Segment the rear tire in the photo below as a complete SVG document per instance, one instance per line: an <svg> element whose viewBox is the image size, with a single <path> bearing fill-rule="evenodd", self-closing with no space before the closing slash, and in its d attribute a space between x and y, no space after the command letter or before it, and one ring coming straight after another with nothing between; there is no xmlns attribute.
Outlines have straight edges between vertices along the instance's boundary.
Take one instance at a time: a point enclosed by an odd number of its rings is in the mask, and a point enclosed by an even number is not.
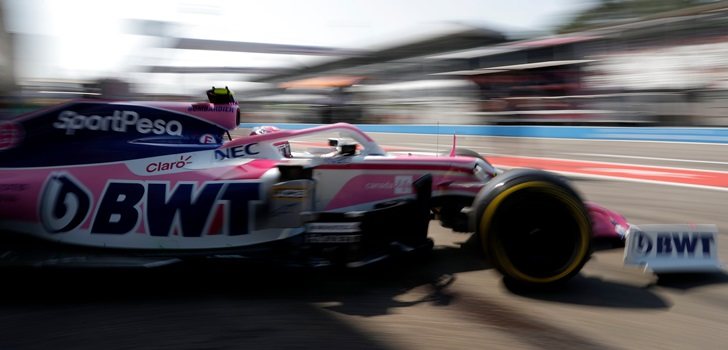
<svg viewBox="0 0 728 350"><path fill-rule="evenodd" d="M500 271L509 282L530 287L549 287L563 283L578 273L591 255L591 225L587 211L581 199L568 183L554 174L536 170L519 169L507 172L491 180L475 199L470 224L480 239L482 248L496 269Z"/></svg>

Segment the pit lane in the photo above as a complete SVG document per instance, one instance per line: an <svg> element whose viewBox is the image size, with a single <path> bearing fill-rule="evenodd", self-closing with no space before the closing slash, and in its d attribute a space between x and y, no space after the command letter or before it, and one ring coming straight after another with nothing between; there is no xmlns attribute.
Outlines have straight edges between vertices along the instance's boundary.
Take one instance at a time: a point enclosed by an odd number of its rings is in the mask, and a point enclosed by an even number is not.
<svg viewBox="0 0 728 350"><path fill-rule="evenodd" d="M551 293L509 290L495 271L470 250L459 246L468 236L449 232L433 222L429 230L438 247L427 259L397 261L376 269L357 272L302 273L257 265L244 265L247 272L233 265L137 272L103 271L72 272L56 271L28 271L4 276L0 306L0 349L223 349L258 348L511 349L545 348L588 349L650 348L661 349L722 348L728 339L724 329L728 321L728 277L724 274L659 278L622 267L620 249L604 250L596 253L580 275L563 291ZM728 195L725 191L577 176L575 184L585 197L618 211L634 223L716 223L721 231L719 249L724 260L728 255L725 236L728 231ZM726 146L671 143L589 141L460 137L457 144L485 153L601 161L609 155L609 162L726 171ZM373 134L382 145L400 148L447 150L451 137Z"/></svg>

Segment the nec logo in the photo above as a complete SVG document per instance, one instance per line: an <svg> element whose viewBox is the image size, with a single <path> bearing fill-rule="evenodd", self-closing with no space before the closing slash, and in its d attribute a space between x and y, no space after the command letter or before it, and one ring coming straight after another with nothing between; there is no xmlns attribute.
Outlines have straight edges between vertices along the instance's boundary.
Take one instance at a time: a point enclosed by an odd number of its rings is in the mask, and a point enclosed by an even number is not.
<svg viewBox="0 0 728 350"><path fill-rule="evenodd" d="M254 203L258 202L260 184L256 182L222 181L194 182L179 182L172 187L169 182L108 181L98 203L94 208L91 192L69 174L65 173L56 173L51 175L43 190L39 208L39 212L42 223L47 232L57 234L71 231L80 227L89 215L93 213L90 225L90 233L119 235L135 232L141 227L151 236L166 237L172 235L187 237L198 237L215 234L242 235L249 233L249 210Z"/></svg>
<svg viewBox="0 0 728 350"><path fill-rule="evenodd" d="M635 243L632 248L636 255L643 256L654 255L658 257L667 256L673 256L682 257L686 255L693 256L699 251L704 257L710 257L711 253L711 248L714 243L714 237L711 233L691 232L668 232L658 233L654 240L650 237L642 232L636 230L634 240Z"/></svg>
<svg viewBox="0 0 728 350"><path fill-rule="evenodd" d="M231 147L224 149L219 149L215 150L214 155L215 160L221 160L237 158L248 156L253 156L259 154L258 147L258 142L249 144Z"/></svg>

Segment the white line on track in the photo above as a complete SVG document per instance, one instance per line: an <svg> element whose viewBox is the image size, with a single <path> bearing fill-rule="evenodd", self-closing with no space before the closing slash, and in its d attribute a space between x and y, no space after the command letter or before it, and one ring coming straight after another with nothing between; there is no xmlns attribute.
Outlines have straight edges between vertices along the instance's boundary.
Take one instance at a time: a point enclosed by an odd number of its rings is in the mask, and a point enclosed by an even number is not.
<svg viewBox="0 0 728 350"><path fill-rule="evenodd" d="M591 156L595 157L616 158L640 159L651 160L655 160L677 162L694 163L713 164L728 165L728 162L713 161L701 160L681 159L671 158L651 157L643 156L634 156L611 154L587 153L562 153L565 154L572 155Z"/></svg>
<svg viewBox="0 0 728 350"><path fill-rule="evenodd" d="M647 168L665 170L680 170L687 171L704 172L722 174L728 174L728 171L722 170L716 170L702 169L657 165L648 165L613 162L609 162L589 160L572 159L548 157L518 155L491 153L494 156L499 156L529 159L536 159L554 161L574 162L595 164L596 165L627 167L632 167Z"/></svg>
<svg viewBox="0 0 728 350"><path fill-rule="evenodd" d="M549 170L567 176L579 178L586 178L629 182L684 187L707 190L728 191L728 188L722 187L701 185L680 183L664 181L641 179L618 176L600 175L577 172L571 172L557 171ZM605 165L628 166L634 166L644 168L651 168L663 170L676 169L674 170L702 171L714 173L725 173L724 171L708 170L702 169L684 168L661 166L653 166L623 163L610 163L586 160L556 158L529 156L495 153L489 153L489 155L496 156L523 158L529 158L544 159L558 161L582 162ZM565 153L563 154L586 155L593 155L588 153ZM418 145L416 144L427 145L419 143L407 143L404 147ZM410 152L413 154L419 153L424 154L425 149L419 148L419 152ZM511 167L504 167L496 165L497 167L507 169ZM484 149L488 147L468 147L469 148L482 148ZM622 157L618 155L610 155L608 156ZM718 164L724 164L719 161Z"/></svg>
<svg viewBox="0 0 728 350"><path fill-rule="evenodd" d="M478 146L466 144L460 144L460 142L458 142L457 147L463 147L471 149L486 150L490 150L497 149L497 147L483 146ZM413 146L420 147L424 146L426 147L430 147L435 146L431 143L409 143L409 142L405 144L408 146ZM441 149L445 148L449 151L452 146L452 142L451 141L446 144L440 144Z"/></svg>
<svg viewBox="0 0 728 350"><path fill-rule="evenodd" d="M576 179L592 179L609 180L639 183L645 183L649 184L662 185L691 188L707 190L714 190L728 192L728 188L722 187L711 186L690 184L671 182L653 180L639 179L615 176L602 175L588 174L576 172L558 171L548 170L551 172ZM504 169L510 169L513 167L498 167Z"/></svg>
<svg viewBox="0 0 728 350"><path fill-rule="evenodd" d="M579 162L608 165L639 167L661 169L670 169L692 171L698 171L714 173L726 173L726 170L721 170L701 169L660 165L651 165L635 164L616 162L606 162L582 159L576 159L549 157L534 155L509 154L494 152L488 152L483 156L495 156L506 157L540 159L558 161L575 162ZM604 154L580 153L572 153L560 152L558 153L569 155L598 156L618 158L651 159L655 160L676 161L728 165L728 162L720 162L679 159L648 157L628 156ZM381 145L385 148L391 147L404 148L419 144L424 145L428 145L423 143L408 143L395 146L393 145ZM483 147L463 145L461 147L469 148L474 150L489 149L489 147ZM417 147L417 151L435 151L435 149ZM443 150L441 147L440 153L450 149ZM430 148L433 145L429 144Z"/></svg>
<svg viewBox="0 0 728 350"><path fill-rule="evenodd" d="M550 137L526 137L504 136L472 135L457 135L458 137L479 138L490 138L522 140L542 140L557 141L561 140L568 141L578 141L601 142L618 142L623 143L627 142L646 143L684 144L699 145L728 146L728 143L699 142L677 141L666 141L644 140L622 139L589 139ZM382 132L367 132L367 134L373 135L378 134L417 136L437 136L437 134L420 134L404 133ZM452 137L452 134L441 134L438 136L447 136Z"/></svg>

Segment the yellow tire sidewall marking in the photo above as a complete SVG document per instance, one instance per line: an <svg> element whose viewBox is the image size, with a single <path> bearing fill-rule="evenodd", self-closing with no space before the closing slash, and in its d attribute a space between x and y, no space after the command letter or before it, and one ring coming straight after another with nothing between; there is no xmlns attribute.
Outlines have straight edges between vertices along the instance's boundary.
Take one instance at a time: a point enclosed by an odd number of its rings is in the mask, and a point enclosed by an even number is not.
<svg viewBox="0 0 728 350"><path fill-rule="evenodd" d="M487 233L490 228L494 214L501 203L513 193L525 189L534 189L541 192L553 195L560 201L566 205L577 221L582 238L574 259L563 271L555 275L547 277L536 277L525 274L516 268L508 258L499 240L495 240L496 244L493 248L493 257L505 271L503 272L520 280L532 283L548 283L556 281L568 275L581 265L580 263L588 253L590 236L589 223L576 199L561 187L545 181L530 181L515 185L499 194L490 202L485 210L480 222L480 229L481 241L484 251L487 251L488 240Z"/></svg>

